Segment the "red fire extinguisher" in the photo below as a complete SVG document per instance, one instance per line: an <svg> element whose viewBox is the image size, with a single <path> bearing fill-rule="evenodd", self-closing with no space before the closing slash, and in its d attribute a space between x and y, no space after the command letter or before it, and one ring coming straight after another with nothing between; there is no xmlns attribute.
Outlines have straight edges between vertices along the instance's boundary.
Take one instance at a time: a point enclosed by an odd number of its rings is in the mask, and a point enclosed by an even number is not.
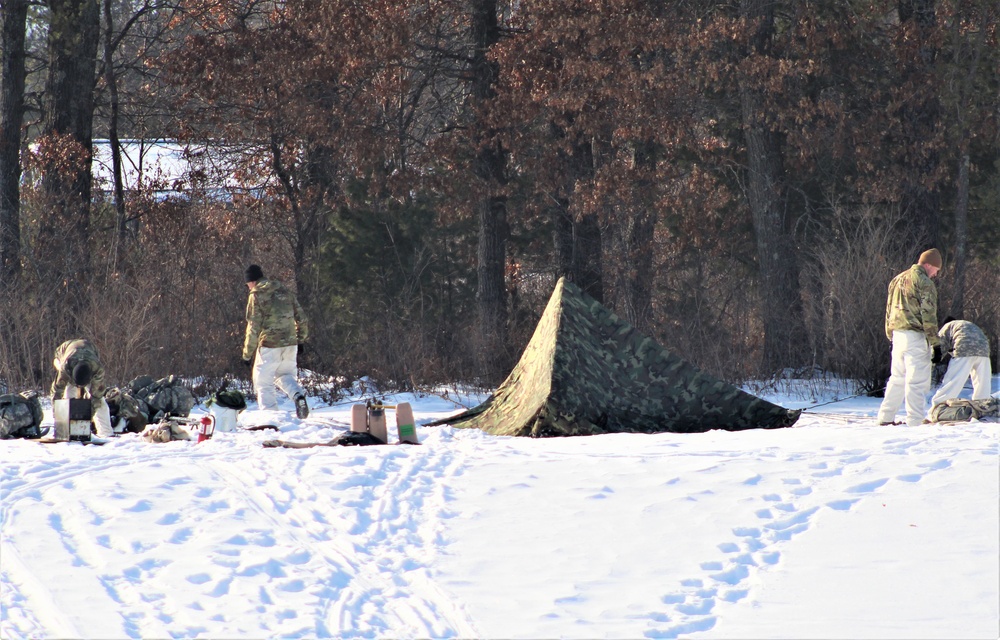
<svg viewBox="0 0 1000 640"><path fill-rule="evenodd" d="M211 438L214 433L215 425L215 416L208 414L201 417L200 422L200 428L198 434L197 443L200 443Z"/></svg>

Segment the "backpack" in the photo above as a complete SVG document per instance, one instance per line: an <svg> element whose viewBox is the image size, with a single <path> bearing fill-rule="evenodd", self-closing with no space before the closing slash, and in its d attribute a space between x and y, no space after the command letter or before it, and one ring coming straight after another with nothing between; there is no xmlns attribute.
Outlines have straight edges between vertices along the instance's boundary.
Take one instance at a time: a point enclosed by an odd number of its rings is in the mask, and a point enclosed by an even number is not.
<svg viewBox="0 0 1000 640"><path fill-rule="evenodd" d="M0 439L23 437L36 438L41 436L39 428L43 417L42 407L37 393L31 391L18 394L6 394L0 395Z"/></svg>
<svg viewBox="0 0 1000 640"><path fill-rule="evenodd" d="M216 404L221 407L241 411L247 407L245 395L241 391L233 389L225 389L217 392L210 398L207 404Z"/></svg>
<svg viewBox="0 0 1000 640"><path fill-rule="evenodd" d="M105 399L108 403L112 424L117 425L124 419L124 428L119 427L115 430L136 433L142 432L148 422L149 414L149 408L146 403L118 388L111 388L106 392Z"/></svg>
<svg viewBox="0 0 1000 640"><path fill-rule="evenodd" d="M155 381L149 376L141 376L132 381L129 385L133 396L148 406L147 422L153 422L167 416L187 417L196 403L193 393L173 374Z"/></svg>
<svg viewBox="0 0 1000 640"><path fill-rule="evenodd" d="M959 421L969 421L973 419L990 418L1000 418L1000 398L992 398L977 400L970 400L955 398L936 404L930 412L930 419L934 422Z"/></svg>

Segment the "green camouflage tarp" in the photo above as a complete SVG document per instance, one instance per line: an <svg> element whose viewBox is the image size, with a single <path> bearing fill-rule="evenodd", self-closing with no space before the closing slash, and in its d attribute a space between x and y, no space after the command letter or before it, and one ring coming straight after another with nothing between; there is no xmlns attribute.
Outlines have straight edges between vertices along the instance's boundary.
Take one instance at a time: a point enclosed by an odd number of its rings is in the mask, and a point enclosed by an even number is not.
<svg viewBox="0 0 1000 640"><path fill-rule="evenodd" d="M571 283L560 279L521 359L506 380L486 402L468 411L434 423L481 429L492 434L536 437L586 435L616 432L702 432L714 429L734 430L787 427L795 423L801 412L788 410L754 396L696 369L629 325Z"/></svg>

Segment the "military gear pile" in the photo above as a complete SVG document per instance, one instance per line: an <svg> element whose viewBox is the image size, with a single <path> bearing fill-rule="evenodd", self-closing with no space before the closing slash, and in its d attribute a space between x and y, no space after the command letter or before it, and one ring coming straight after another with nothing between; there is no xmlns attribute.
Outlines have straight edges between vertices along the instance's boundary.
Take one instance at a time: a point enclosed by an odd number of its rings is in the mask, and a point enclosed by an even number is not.
<svg viewBox="0 0 1000 640"><path fill-rule="evenodd" d="M36 438L41 436L40 427L43 417L43 412L38 395L33 392L25 392L20 394L6 394L0 395L0 439L15 438Z"/></svg>
<svg viewBox="0 0 1000 640"><path fill-rule="evenodd" d="M196 403L194 395L176 376L171 375L154 381L150 376L140 376L129 383L130 395L143 402L148 408L148 422L154 422L168 416L187 417Z"/></svg>
<svg viewBox="0 0 1000 640"><path fill-rule="evenodd" d="M108 404L112 422L118 432L125 432L138 433L142 432L148 423L149 409L145 402L139 400L118 388L112 388L107 391L105 398Z"/></svg>
<svg viewBox="0 0 1000 640"><path fill-rule="evenodd" d="M113 388L108 390L105 398L108 404L113 425L121 425L115 430L137 433L143 432L147 424L157 422L166 417L187 417L196 403L193 393L175 376L172 375L155 381L151 376L141 376L136 378L123 388Z"/></svg>
<svg viewBox="0 0 1000 640"><path fill-rule="evenodd" d="M966 421L986 419L1000 420L1000 398L991 398L976 400L953 398L937 404L933 407L930 413L930 421L935 422Z"/></svg>
<svg viewBox="0 0 1000 640"><path fill-rule="evenodd" d="M795 423L801 413L765 401L696 369L642 334L565 279L560 279L525 351L508 378L486 402L466 412L434 423L479 428L494 435L539 436L587 435L614 432L702 432L714 429L734 430L787 427Z"/></svg>

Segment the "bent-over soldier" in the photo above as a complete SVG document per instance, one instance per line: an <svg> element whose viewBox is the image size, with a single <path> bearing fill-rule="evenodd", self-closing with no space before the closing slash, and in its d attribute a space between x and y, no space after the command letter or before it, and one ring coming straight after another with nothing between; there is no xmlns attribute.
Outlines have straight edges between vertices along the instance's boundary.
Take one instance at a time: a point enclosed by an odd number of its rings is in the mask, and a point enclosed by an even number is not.
<svg viewBox="0 0 1000 640"><path fill-rule="evenodd" d="M57 348L53 363L57 373L51 388L52 400L63 398L78 398L81 391L86 392L92 401L94 423L98 437L106 438L114 435L109 407L105 399L105 384L104 371L96 347L88 339L75 339L64 342Z"/></svg>

